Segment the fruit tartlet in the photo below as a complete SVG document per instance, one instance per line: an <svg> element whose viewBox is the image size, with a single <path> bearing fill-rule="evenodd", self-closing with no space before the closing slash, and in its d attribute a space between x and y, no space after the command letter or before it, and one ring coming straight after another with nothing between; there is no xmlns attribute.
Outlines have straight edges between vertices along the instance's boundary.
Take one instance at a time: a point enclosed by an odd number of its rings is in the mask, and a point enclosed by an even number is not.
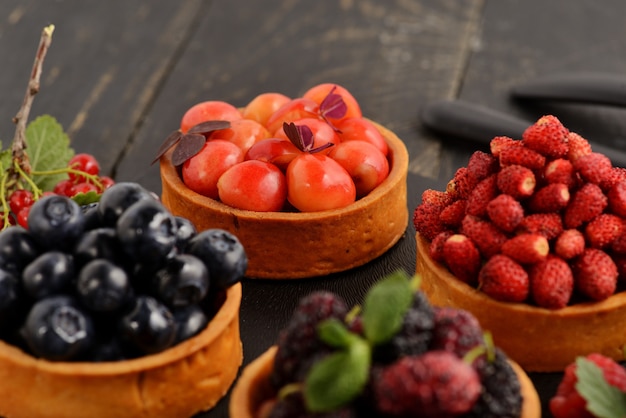
<svg viewBox="0 0 626 418"><path fill-rule="evenodd" d="M182 118L180 129L171 134L157 153L160 163L163 203L175 214L190 219L199 230L210 228L224 229L236 235L246 248L249 260L246 276L253 278L292 279L320 276L342 271L365 264L386 252L404 235L408 222L406 191L408 154L403 142L391 131L363 117L358 103L346 89L337 85L323 84L312 88L301 97L291 99L279 93L263 93L240 110L227 103L216 101L203 102L189 109Z"/></svg>
<svg viewBox="0 0 626 418"><path fill-rule="evenodd" d="M413 221L417 232L417 272L424 277L423 288L434 304L454 306L473 312L483 326L492 332L497 345L528 371L561 371L578 356L597 352L614 359L621 359L626 341L626 298L623 282L626 264L626 169L613 166L607 156L594 152L584 138L564 127L556 117L547 115L528 127L520 140L500 136L492 139L489 152L476 151L465 166L458 169L445 191L427 190L423 192L421 204L415 209Z"/></svg>
<svg viewBox="0 0 626 418"><path fill-rule="evenodd" d="M453 308L439 308L431 306L424 293L416 289L416 280L411 280L401 271L380 280L366 295L363 306L349 310L342 298L328 291L316 291L301 300L289 322L279 335L278 342L244 369L232 392L229 405L230 416L240 418L268 418L309 416L366 417L540 417L540 405L538 395L528 376L498 348L491 344L473 315L469 312Z"/></svg>
<svg viewBox="0 0 626 418"><path fill-rule="evenodd" d="M4 417L186 417L211 408L223 397L234 380L242 361L242 349L239 332L240 283L247 261L245 252L239 241L229 232L215 229L198 232L188 220L171 215L153 194L137 184L123 182L113 185L102 193L99 202L83 206L66 196L52 195L39 198L30 209L26 227L11 226L0 233L0 415Z"/></svg>

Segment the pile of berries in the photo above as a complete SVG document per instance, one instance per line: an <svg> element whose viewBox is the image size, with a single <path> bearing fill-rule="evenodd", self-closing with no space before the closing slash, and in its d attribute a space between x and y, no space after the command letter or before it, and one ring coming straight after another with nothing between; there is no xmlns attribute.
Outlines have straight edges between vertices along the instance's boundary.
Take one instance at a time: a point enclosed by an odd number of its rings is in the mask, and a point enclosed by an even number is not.
<svg viewBox="0 0 626 418"><path fill-rule="evenodd" d="M293 99L279 93L262 93L240 110L223 101L209 101L200 103L187 110L182 119L180 131L169 137L168 145L178 140L177 151L184 156L173 164L179 165L183 181L191 190L235 208L256 211L294 211L309 212L341 208L368 194L389 175L388 143L373 123L362 117L360 106L350 92L342 86L324 83L311 88L300 97ZM228 121L225 128L207 130L204 126L209 121Z"/></svg>
<svg viewBox="0 0 626 418"><path fill-rule="evenodd" d="M500 136L492 139L489 153L477 151L471 156L466 167L458 169L445 191L429 190L423 191L421 204L415 209L413 222L417 232L430 242L430 255L433 260L444 263L457 278L479 289L495 299L507 302L524 302L551 309L558 309L583 300L599 301L607 298L619 290L619 277L626 277L626 169L613 166L608 156L594 152L586 139L564 127L556 117L547 115L528 127L520 140Z"/></svg>
<svg viewBox="0 0 626 418"><path fill-rule="evenodd" d="M550 399L549 406L550 411L554 418L588 418L614 416L623 416L626 411L626 369L614 360L597 353L592 353L584 357L580 357L568 366L554 396ZM585 370L581 370L584 366Z"/></svg>
<svg viewBox="0 0 626 418"><path fill-rule="evenodd" d="M260 406L262 418L281 418L313 416L354 418L361 417L520 417L522 406L519 379L503 352L489 343L475 317L469 312L455 308L431 306L424 294L410 284L401 284L393 291L390 284L398 285L401 278L410 283L405 275L384 278L368 292L362 309L349 310L342 298L331 292L317 291L302 299L286 327L280 332L270 382L278 395ZM388 315L390 299L405 306L393 320ZM404 292L403 298L396 292ZM321 399L320 390L326 397Z"/></svg>
<svg viewBox="0 0 626 418"><path fill-rule="evenodd" d="M99 163L93 155L84 153L80 153L73 156L68 163L65 169L55 171L62 171L67 173L68 178L60 181L55 185L52 191L45 191L41 193L35 193L31 190L25 189L17 189L10 192L6 198L9 210L6 218L6 225L19 225L26 228L28 216L33 203L40 197L46 195L55 194L69 197L73 197L81 193L88 193L93 192L100 194L115 183L111 177L101 175Z"/></svg>
<svg viewBox="0 0 626 418"><path fill-rule="evenodd" d="M237 238L225 231L215 229L198 232L188 220L171 215L153 194L136 183L119 182L103 191L99 202L83 206L66 196L54 194L42 197L32 205L28 218L28 228L12 226L0 232L0 338L35 356L55 361L109 361L126 359L159 352L189 338L204 329L223 302L226 289L241 279L247 267L247 256Z"/></svg>

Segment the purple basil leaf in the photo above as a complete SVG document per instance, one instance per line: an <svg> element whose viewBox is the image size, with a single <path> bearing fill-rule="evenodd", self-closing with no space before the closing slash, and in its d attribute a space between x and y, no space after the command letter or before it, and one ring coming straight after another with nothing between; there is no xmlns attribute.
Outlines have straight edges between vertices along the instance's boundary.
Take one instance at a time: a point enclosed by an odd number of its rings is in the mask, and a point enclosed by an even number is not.
<svg viewBox="0 0 626 418"><path fill-rule="evenodd" d="M187 134L198 134L207 135L213 131L230 128L231 124L229 121L219 120L209 121L203 122L193 126L188 130Z"/></svg>
<svg viewBox="0 0 626 418"><path fill-rule="evenodd" d="M157 151L157 153L154 159L151 163L151 165L160 159L163 154L179 141L182 136L182 132L180 130L176 130L169 135L161 145Z"/></svg>
<svg viewBox="0 0 626 418"><path fill-rule="evenodd" d="M204 135L196 134L184 134L181 138L172 155L172 164L175 166L179 166L195 155L202 149L206 142Z"/></svg>
<svg viewBox="0 0 626 418"><path fill-rule="evenodd" d="M305 125L296 126L293 122L289 123L283 122L283 129L285 133L288 138L300 151L307 152L312 148L313 144L313 137L311 129Z"/></svg>
<svg viewBox="0 0 626 418"><path fill-rule="evenodd" d="M320 105L320 113L324 119L328 118L337 119L341 118L345 115L347 111L347 107L343 99L340 95L334 93L336 85L323 100Z"/></svg>
<svg viewBox="0 0 626 418"><path fill-rule="evenodd" d="M313 147L314 143L314 139L312 131L307 125L296 125L296 129L297 129L303 145L303 151L311 151Z"/></svg>

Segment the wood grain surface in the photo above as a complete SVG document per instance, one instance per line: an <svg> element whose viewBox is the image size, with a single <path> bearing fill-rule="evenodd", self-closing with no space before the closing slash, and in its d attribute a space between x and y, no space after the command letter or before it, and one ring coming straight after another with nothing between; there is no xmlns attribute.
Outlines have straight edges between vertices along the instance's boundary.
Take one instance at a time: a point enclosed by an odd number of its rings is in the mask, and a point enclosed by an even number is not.
<svg viewBox="0 0 626 418"><path fill-rule="evenodd" d="M157 192L161 191L158 167L150 164L159 143L177 127L186 108L203 100L224 100L241 107L260 92L277 91L293 97L319 82L336 82L348 88L361 103L364 114L394 131L405 143L409 151L408 205L412 211L419 202L424 188L443 188L458 167L465 165L474 145L440 137L422 127L419 114L429 102L444 99L460 99L533 120L546 113L555 113L573 130L616 147L626 147L625 109L575 104L514 102L508 92L513 85L543 75L565 72L596 71L626 75L626 28L623 24L626 5L622 0L551 2L539 0L353 0L321 1L274 0L256 1L230 0L151 1L147 0L0 0L0 138L6 146L14 135L12 120L22 101L40 32L47 23L57 26L44 67L41 90L36 99L30 118L46 113L56 117L70 135L75 150L96 155L104 171L119 181L137 181ZM245 365L271 345L300 297L319 287L335 291L352 303L358 303L369 286L385 274L400 267L411 273L415 265L414 229L410 224L405 236L389 253L365 266L342 274L285 284L245 281L241 321ZM539 388L544 406L554 391L558 376L531 376ZM225 417L228 398L202 417Z"/></svg>

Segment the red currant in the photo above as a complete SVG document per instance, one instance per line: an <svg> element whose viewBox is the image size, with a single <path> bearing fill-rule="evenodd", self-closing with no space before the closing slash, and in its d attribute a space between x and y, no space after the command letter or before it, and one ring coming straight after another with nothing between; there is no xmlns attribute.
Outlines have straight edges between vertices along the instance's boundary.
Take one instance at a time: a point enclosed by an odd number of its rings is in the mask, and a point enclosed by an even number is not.
<svg viewBox="0 0 626 418"><path fill-rule="evenodd" d="M27 190L16 190L11 193L9 200L9 206L11 211L15 214L17 214L24 208L30 207L34 201L32 192Z"/></svg>
<svg viewBox="0 0 626 418"><path fill-rule="evenodd" d="M103 176L99 178L102 187L97 191L100 193L109 188L113 185L115 184L115 182L111 177L107 176Z"/></svg>
<svg viewBox="0 0 626 418"><path fill-rule="evenodd" d="M89 154L84 153L80 153L71 158L68 164L68 167L91 175L98 175L100 170L100 166L95 157ZM75 183L80 183L86 181L86 177L81 175L77 173L70 172L68 173L69 179Z"/></svg>
<svg viewBox="0 0 626 418"><path fill-rule="evenodd" d="M74 184L72 180L66 179L67 180L62 180L57 183L52 191L56 194L70 197L74 195L73 188Z"/></svg>
<svg viewBox="0 0 626 418"><path fill-rule="evenodd" d="M98 187L92 183L88 182L81 182L79 183L74 185L72 189L73 196L82 193L88 193L92 191L96 192L97 193L99 192Z"/></svg>
<svg viewBox="0 0 626 418"><path fill-rule="evenodd" d="M18 213L17 211L16 220L17 224L23 227L24 228L28 228L28 218L30 210L32 206L33 205L26 207L22 208Z"/></svg>

